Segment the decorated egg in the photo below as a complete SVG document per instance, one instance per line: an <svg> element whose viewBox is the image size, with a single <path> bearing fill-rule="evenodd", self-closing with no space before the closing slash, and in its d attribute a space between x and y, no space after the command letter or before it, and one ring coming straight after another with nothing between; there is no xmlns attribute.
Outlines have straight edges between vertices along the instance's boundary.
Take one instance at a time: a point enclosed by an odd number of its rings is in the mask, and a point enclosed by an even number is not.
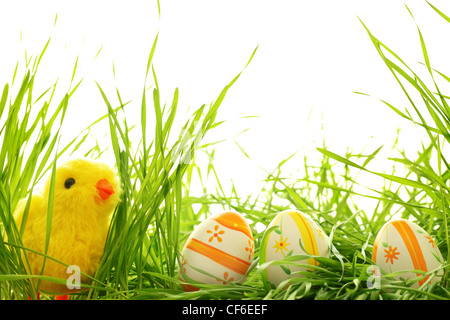
<svg viewBox="0 0 450 320"><path fill-rule="evenodd" d="M325 233L318 224L301 212L294 210L288 210L279 213L271 222L267 229L269 234L265 235L265 241L261 250L260 258L262 263L281 260L288 255L302 255L306 254L314 256L329 257L329 239ZM300 276L293 273L308 269L307 267L299 266L270 264L263 270L262 277L265 283L269 283L277 287L282 282L294 276ZM317 266L318 262L313 258L309 258L304 260L295 261L295 263L312 265ZM269 230L275 226L276 228Z"/></svg>
<svg viewBox="0 0 450 320"><path fill-rule="evenodd" d="M221 284L225 285L231 282L244 282L246 273L253 261L254 249L254 243L252 233L248 224L242 215L236 212L228 211L210 217L199 224L194 230L186 242L181 253L182 259L182 264L179 273L180 279L187 281L191 280L200 282L206 284ZM187 284L183 284L183 288L187 291L199 290L195 286Z"/></svg>
<svg viewBox="0 0 450 320"><path fill-rule="evenodd" d="M434 241L428 233L416 224L410 221L402 219L392 220L384 224L380 230L375 240L372 253L372 260L385 272L389 274L397 271L418 270L429 272L439 267L443 262L443 258L441 253ZM422 275L412 272L407 271L394 278L412 279ZM412 284L416 288L422 285L428 278L428 276ZM439 281L441 277L434 277L431 282ZM442 268L437 274L442 274Z"/></svg>

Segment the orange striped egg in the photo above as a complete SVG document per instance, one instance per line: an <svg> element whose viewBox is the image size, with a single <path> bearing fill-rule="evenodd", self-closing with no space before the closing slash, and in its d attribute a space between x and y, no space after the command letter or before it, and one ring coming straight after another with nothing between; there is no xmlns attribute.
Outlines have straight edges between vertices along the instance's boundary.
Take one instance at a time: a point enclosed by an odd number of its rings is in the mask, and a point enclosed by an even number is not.
<svg viewBox="0 0 450 320"><path fill-rule="evenodd" d="M275 217L269 225L268 229L276 226L265 238L264 247L260 249L263 251L260 258L262 263L281 260L288 255L302 255L306 254L316 256L329 257L329 239L323 230L316 223L301 212L294 210L288 210L280 213ZM279 265L273 264L267 266L261 275L265 283L269 283L277 287L282 282L294 276L298 276L294 272L307 270L307 267L288 265ZM309 258L305 260L295 261L295 263L313 265L318 265L318 262L313 258Z"/></svg>
<svg viewBox="0 0 450 320"><path fill-rule="evenodd" d="M443 262L443 258L439 249L429 234L415 223L404 219L397 219L385 223L379 232L375 240L372 253L372 259L384 272L389 273L408 270L420 270L428 272L440 267ZM412 279L422 275L412 272L406 272L394 278ZM428 276L418 281L414 282L413 287L420 287L428 278ZM431 279L431 282L440 281L440 276ZM443 273L442 269L438 273L439 276Z"/></svg>
<svg viewBox="0 0 450 320"><path fill-rule="evenodd" d="M254 249L254 244L252 232L248 224L240 213L228 211L213 216L205 220L196 227L186 242L182 251L182 264L179 273L180 279L188 281L191 280L207 284L221 284L225 285L231 282L244 282L246 273L253 261ZM197 290L197 288L191 285L184 284L183 288L187 291Z"/></svg>

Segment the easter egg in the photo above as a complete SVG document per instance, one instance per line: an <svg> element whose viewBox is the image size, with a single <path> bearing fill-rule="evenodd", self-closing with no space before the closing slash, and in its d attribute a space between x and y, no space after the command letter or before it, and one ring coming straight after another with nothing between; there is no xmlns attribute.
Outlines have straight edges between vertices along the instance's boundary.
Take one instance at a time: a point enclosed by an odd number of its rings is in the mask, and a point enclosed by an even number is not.
<svg viewBox="0 0 450 320"><path fill-rule="evenodd" d="M329 239L325 233L318 224L301 212L294 210L288 210L278 213L268 226L269 234L265 235L265 242L263 245L261 257L261 263L281 260L288 255L302 255L306 254L316 256L329 257ZM307 270L308 268L301 266L271 264L266 267L262 274L263 281L278 287L280 283L292 277L297 276L294 272ZM295 263L312 265L317 266L318 262L313 258L309 258L304 260L295 261ZM269 229L277 225L277 228Z"/></svg>
<svg viewBox="0 0 450 320"><path fill-rule="evenodd" d="M375 240L372 253L372 259L380 269L389 274L397 271L420 270L427 272L431 271L439 267L443 262L442 254L432 238L426 231L413 222L403 219L392 220L384 224L380 230ZM393 278L398 279L402 278L407 279L412 279L422 275L408 271ZM417 288L423 284L429 278L427 277L415 282L412 286ZM431 282L439 281L441 277L434 277ZM442 269L437 273L442 275Z"/></svg>
<svg viewBox="0 0 450 320"><path fill-rule="evenodd" d="M179 278L186 281L191 280L200 282L206 284L221 284L225 285L231 282L244 282L246 273L253 261L254 249L254 244L252 232L248 224L242 215L236 212L228 211L210 217L203 221L196 227L187 240L181 253L182 258L181 269L179 271ZM195 286L187 284L183 284L183 288L187 291L198 290Z"/></svg>

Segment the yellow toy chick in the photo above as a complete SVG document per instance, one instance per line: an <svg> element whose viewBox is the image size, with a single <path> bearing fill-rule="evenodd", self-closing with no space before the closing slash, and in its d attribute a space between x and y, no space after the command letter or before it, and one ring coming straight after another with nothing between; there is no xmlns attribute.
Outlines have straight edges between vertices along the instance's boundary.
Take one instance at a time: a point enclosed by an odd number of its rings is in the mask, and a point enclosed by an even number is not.
<svg viewBox="0 0 450 320"><path fill-rule="evenodd" d="M120 199L121 190L119 178L111 167L99 162L83 159L76 159L67 162L56 169L56 179L51 232L47 255L70 266L77 266L81 272L81 283L89 283L88 279L82 273L93 276L99 265L103 252L106 238L112 214ZM44 253L45 249L47 221L47 212L50 182L50 177L44 186L41 194L33 195L22 240L24 246L33 250ZM67 267L50 259L46 259L43 275L67 279L69 276ZM48 281L41 281L39 289L45 291L61 294L66 294L78 291L66 285ZM40 275L43 264L43 256L27 251L27 255L32 274ZM16 224L20 228L27 199L21 199L14 213Z"/></svg>

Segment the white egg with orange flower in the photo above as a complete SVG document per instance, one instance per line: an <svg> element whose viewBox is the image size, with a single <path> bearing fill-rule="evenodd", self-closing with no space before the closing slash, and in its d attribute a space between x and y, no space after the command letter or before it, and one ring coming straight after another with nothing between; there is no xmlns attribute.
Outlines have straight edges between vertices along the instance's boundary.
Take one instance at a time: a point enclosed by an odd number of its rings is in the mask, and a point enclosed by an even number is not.
<svg viewBox="0 0 450 320"><path fill-rule="evenodd" d="M440 280L444 270L439 269L444 260L441 253L435 242L429 234L422 228L413 222L403 219L390 220L382 226L375 240L372 255L372 259L384 272L388 274L396 272L402 272L392 278L397 279L413 279L419 277L418 281L414 282L412 286L416 288L428 281L432 283ZM427 273L436 270L435 275L429 279L429 276L422 277L421 273L413 272L417 270Z"/></svg>
<svg viewBox="0 0 450 320"><path fill-rule="evenodd" d="M228 211L213 216L205 220L196 227L187 240L181 253L182 257L182 263L179 273L180 279L185 281L182 286L187 291L199 290L195 285L186 283L190 281L208 284L217 284L226 285L233 282L244 282L246 274L253 261L254 249L253 235L250 227L242 215L236 212Z"/></svg>

